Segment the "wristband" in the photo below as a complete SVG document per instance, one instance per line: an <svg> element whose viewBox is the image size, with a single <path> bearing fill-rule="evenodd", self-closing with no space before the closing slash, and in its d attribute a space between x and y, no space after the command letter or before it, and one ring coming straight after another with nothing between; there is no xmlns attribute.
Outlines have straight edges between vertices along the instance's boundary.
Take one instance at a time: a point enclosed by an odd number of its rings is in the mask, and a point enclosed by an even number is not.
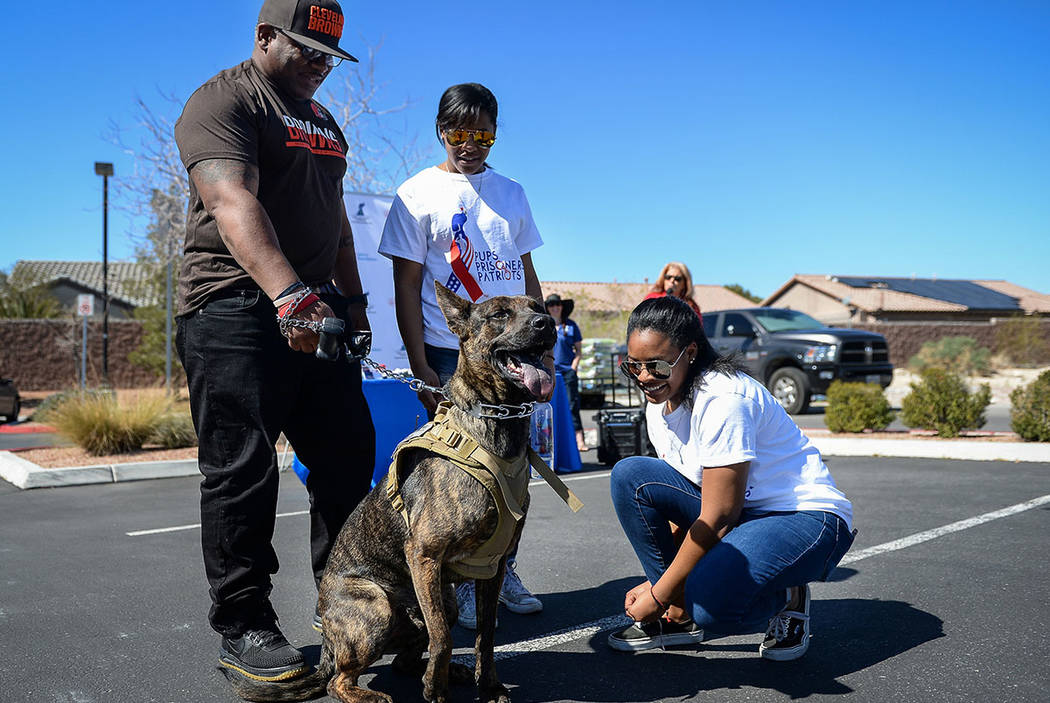
<svg viewBox="0 0 1050 703"><path fill-rule="evenodd" d="M345 296L346 299L349 305L361 304L362 305L367 305L368 301L368 293L361 293L359 294L353 294Z"/></svg>
<svg viewBox="0 0 1050 703"><path fill-rule="evenodd" d="M305 284L301 281L296 281L281 292L274 300L275 307L280 307L278 301L288 296L301 288L306 288Z"/></svg>
<svg viewBox="0 0 1050 703"><path fill-rule="evenodd" d="M280 320L291 316L309 307L320 300L316 295L311 292L303 291L307 295L298 295L292 300L282 303L278 310L277 316Z"/></svg>
<svg viewBox="0 0 1050 703"><path fill-rule="evenodd" d="M669 606L662 603L655 595L653 590L653 586L651 584L650 589L650 596L654 601L661 609L661 613L668 611Z"/></svg>

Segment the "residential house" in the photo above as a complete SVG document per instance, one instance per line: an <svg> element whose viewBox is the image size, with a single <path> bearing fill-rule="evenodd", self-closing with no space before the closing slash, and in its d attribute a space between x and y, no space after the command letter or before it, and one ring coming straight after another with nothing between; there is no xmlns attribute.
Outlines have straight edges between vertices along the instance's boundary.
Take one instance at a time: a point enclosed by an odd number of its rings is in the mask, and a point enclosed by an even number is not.
<svg viewBox="0 0 1050 703"><path fill-rule="evenodd" d="M15 264L11 274L12 279L43 285L57 298L63 307L72 310L77 306L77 297L82 294L91 294L95 297L93 318L100 319L103 315L103 269L101 261L43 261L21 260ZM153 268L147 265L133 262L114 261L108 263L108 292L110 300L109 319L126 319L132 317L132 311L137 307L162 303L152 293L153 287L148 284Z"/></svg>
<svg viewBox="0 0 1050 703"><path fill-rule="evenodd" d="M797 274L763 301L760 305L800 310L829 325L863 325L875 323L935 322L986 323L1020 314L1050 317L1050 296L1001 280L977 280L844 276Z"/></svg>

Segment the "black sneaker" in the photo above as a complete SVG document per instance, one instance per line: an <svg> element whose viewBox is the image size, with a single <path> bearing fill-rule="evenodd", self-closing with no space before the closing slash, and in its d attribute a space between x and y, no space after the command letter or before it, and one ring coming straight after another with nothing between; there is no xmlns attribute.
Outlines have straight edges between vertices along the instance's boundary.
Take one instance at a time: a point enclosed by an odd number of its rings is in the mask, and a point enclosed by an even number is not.
<svg viewBox="0 0 1050 703"><path fill-rule="evenodd" d="M252 629L247 630L238 638L223 637L220 649L220 666L236 671L249 678L260 681L281 681L297 677L309 671L309 667L300 651L291 645L280 631L275 621L268 624L258 624Z"/></svg>
<svg viewBox="0 0 1050 703"><path fill-rule="evenodd" d="M777 661L790 661L802 657L808 649L811 636L810 623L810 590L808 585L803 585L803 606L801 611L785 609L769 621L765 639L759 647L759 653L764 658Z"/></svg>
<svg viewBox="0 0 1050 703"><path fill-rule="evenodd" d="M640 651L658 647L700 643L703 638L703 630L690 619L680 624L663 618L647 623L635 623L623 630L608 635L608 643L612 648L622 651Z"/></svg>

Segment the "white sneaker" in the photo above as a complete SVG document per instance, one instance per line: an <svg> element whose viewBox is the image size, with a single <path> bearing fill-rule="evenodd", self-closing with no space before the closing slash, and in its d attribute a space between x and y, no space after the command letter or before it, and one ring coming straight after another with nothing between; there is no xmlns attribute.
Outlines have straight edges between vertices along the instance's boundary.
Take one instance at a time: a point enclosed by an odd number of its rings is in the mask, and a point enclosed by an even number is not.
<svg viewBox="0 0 1050 703"><path fill-rule="evenodd" d="M508 561L505 576L501 588L499 599L510 611L519 614L526 614L540 612L543 608L541 601L537 598L525 587L516 573L514 562Z"/></svg>
<svg viewBox="0 0 1050 703"><path fill-rule="evenodd" d="M458 624L466 629L477 630L476 598L474 581L470 580L457 585L455 591L459 611ZM498 617L495 622L495 627L499 627Z"/></svg>

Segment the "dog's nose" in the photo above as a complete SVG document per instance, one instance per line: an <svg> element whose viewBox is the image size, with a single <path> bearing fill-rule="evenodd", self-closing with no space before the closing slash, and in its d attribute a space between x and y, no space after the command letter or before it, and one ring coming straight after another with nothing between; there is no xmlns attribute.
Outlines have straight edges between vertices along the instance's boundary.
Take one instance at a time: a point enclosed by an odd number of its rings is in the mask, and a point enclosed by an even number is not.
<svg viewBox="0 0 1050 703"><path fill-rule="evenodd" d="M538 330L542 330L553 329L554 325L554 320L550 315L544 314L540 314L533 317L531 323L534 328Z"/></svg>

